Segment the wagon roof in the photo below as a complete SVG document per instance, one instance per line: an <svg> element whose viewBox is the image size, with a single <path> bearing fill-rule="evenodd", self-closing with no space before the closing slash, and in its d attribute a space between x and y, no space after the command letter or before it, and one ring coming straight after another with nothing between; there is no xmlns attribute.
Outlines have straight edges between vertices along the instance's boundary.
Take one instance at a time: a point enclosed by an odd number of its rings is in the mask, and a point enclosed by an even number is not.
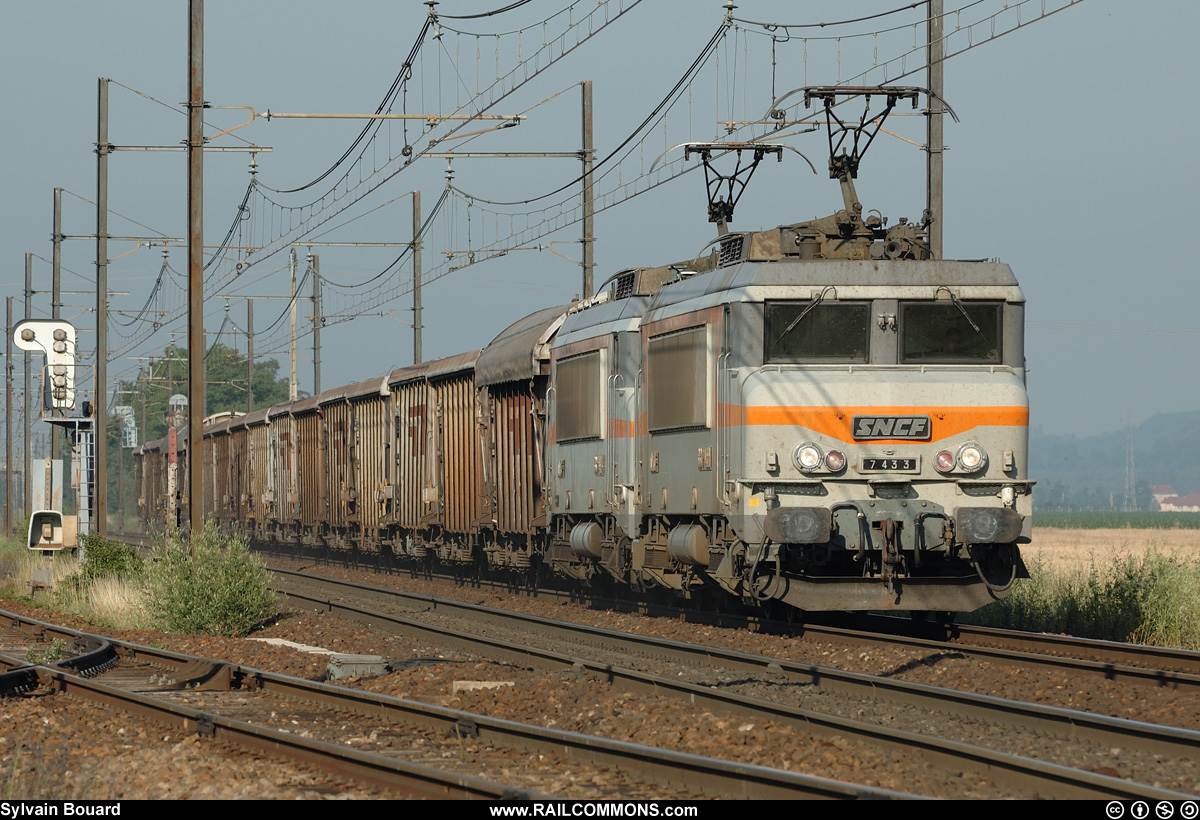
<svg viewBox="0 0 1200 820"><path fill-rule="evenodd" d="M244 415L231 411L226 412L212 415L205 419L202 426L206 433L216 434L225 432L237 421Z"/></svg>
<svg viewBox="0 0 1200 820"><path fill-rule="evenodd" d="M347 398L347 392L351 386L337 386L326 390L319 394L318 399L318 404L323 405L344 400Z"/></svg>
<svg viewBox="0 0 1200 820"><path fill-rule="evenodd" d="M472 371L480 354L479 350L475 350L452 356L420 363L392 371L387 380L390 385L398 385L416 380L435 379L467 371Z"/></svg>
<svg viewBox="0 0 1200 820"><path fill-rule="evenodd" d="M266 423L269 413L271 408L264 408L252 412L242 417L242 421L245 427L254 426Z"/></svg>
<svg viewBox="0 0 1200 820"><path fill-rule="evenodd" d="M389 381L389 376L376 377L349 385L343 389L344 398L352 400L375 396L390 396Z"/></svg>
<svg viewBox="0 0 1200 820"><path fill-rule="evenodd" d="M299 399L291 403L288 409L292 414L297 414L317 407L321 400L322 396L310 396L305 398Z"/></svg>
<svg viewBox="0 0 1200 820"><path fill-rule="evenodd" d="M544 372L544 364L549 358L548 344L564 320L569 306L561 306L543 309L512 324L497 336L481 353L476 364L476 385L481 387L505 382L527 380Z"/></svg>
<svg viewBox="0 0 1200 820"><path fill-rule="evenodd" d="M290 413L298 400L290 400L272 405L266 410L268 419L273 419L276 417Z"/></svg>

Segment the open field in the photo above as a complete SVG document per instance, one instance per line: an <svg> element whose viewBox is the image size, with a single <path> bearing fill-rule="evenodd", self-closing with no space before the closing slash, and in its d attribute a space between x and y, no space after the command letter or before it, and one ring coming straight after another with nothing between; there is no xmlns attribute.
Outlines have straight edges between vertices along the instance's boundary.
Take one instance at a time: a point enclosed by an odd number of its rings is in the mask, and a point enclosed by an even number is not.
<svg viewBox="0 0 1200 820"><path fill-rule="evenodd" d="M1076 529L1034 527L1032 543L1021 547L1022 555L1027 562L1037 562L1048 567L1068 570L1074 568L1086 569L1093 565L1105 566L1129 557L1140 557L1153 550L1163 555L1186 561L1200 560L1200 529Z"/></svg>

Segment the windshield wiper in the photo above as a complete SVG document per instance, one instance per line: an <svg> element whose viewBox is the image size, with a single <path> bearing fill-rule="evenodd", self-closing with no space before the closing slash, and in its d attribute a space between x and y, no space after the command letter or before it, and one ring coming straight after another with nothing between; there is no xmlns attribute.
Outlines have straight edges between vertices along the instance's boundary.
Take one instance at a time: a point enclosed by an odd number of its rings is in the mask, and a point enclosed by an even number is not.
<svg viewBox="0 0 1200 820"><path fill-rule="evenodd" d="M944 290L949 296L952 302L966 320L977 334L984 338L985 341L989 341L986 335L975 322L961 303L955 294L947 286L939 286L935 294Z"/></svg>
<svg viewBox="0 0 1200 820"><path fill-rule="evenodd" d="M827 292L831 290L836 290L834 286L826 286L805 308L772 342L777 343L785 336L789 333L818 305L822 302Z"/></svg>

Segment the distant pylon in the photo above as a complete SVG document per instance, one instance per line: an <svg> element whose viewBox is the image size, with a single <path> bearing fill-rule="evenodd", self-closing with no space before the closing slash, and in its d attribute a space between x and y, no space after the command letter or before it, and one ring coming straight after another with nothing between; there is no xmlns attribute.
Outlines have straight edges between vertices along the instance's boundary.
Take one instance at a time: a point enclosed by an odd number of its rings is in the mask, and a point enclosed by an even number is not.
<svg viewBox="0 0 1200 820"><path fill-rule="evenodd" d="M1132 415L1127 413L1127 448L1124 501L1123 506L1123 511L1138 511L1135 487L1135 474Z"/></svg>

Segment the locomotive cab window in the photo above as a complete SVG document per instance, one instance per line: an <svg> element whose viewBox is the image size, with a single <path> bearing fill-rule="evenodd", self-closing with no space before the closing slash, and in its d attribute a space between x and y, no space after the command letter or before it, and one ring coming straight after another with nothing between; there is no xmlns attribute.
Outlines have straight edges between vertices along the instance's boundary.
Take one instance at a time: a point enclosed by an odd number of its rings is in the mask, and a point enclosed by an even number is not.
<svg viewBox="0 0 1200 820"><path fill-rule="evenodd" d="M993 302L940 302L902 303L900 309L901 332L902 338L901 361L907 363L999 363L1003 357L1001 342L1002 304Z"/></svg>
<svg viewBox="0 0 1200 820"><path fill-rule="evenodd" d="M557 441L576 440L601 437L603 418L603 393L601 387L604 363L600 350L559 361L556 366L555 417Z"/></svg>
<svg viewBox="0 0 1200 820"><path fill-rule="evenodd" d="M770 363L807 362L866 362L869 336L869 305L859 303L801 302L767 302L765 310L765 362Z"/></svg>

